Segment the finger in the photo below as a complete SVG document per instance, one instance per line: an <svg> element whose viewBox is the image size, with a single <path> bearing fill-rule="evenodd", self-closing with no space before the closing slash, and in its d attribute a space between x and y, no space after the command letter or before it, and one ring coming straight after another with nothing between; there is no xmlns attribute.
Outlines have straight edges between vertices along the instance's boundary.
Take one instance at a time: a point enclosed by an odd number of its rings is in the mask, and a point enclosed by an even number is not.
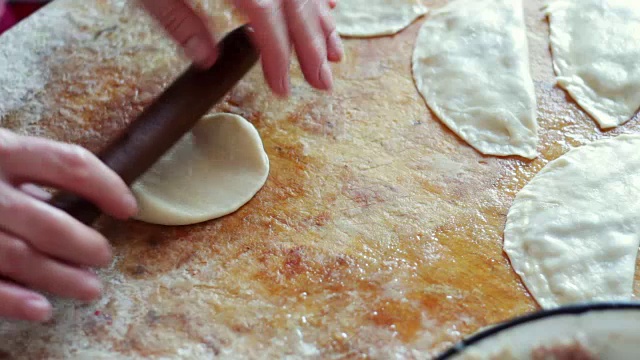
<svg viewBox="0 0 640 360"><path fill-rule="evenodd" d="M333 9L337 6L337 1L335 0L329 0L329 6L332 10Z"/></svg>
<svg viewBox="0 0 640 360"><path fill-rule="evenodd" d="M281 0L234 0L235 6L248 16L253 31L252 36L254 41L261 52L262 56L261 60L266 80L270 87L277 95L284 96L288 95L290 91L289 69L291 52L285 18L282 9L282 4Z"/></svg>
<svg viewBox="0 0 640 360"><path fill-rule="evenodd" d="M20 190L26 194L35 198L41 201L49 201L52 197L52 195L48 192L38 186L37 186L33 184L28 183L20 185Z"/></svg>
<svg viewBox="0 0 640 360"><path fill-rule="evenodd" d="M337 30L336 25L329 8L323 1L315 2L318 7L318 12L320 15L320 23L326 40L327 52L328 61L337 62L341 61L344 55L344 50L343 45Z"/></svg>
<svg viewBox="0 0 640 360"><path fill-rule="evenodd" d="M198 65L204 68L209 68L214 64L217 58L218 54L215 40L205 18L194 9L187 1L181 0L141 0L144 7L160 24L167 32L184 50L187 56Z"/></svg>
<svg viewBox="0 0 640 360"><path fill-rule="evenodd" d="M326 39L322 30L318 12L313 0L285 0L285 12L288 20L289 32L305 78L311 85L318 89L326 90L330 90L333 84L332 74L327 59Z"/></svg>
<svg viewBox="0 0 640 360"><path fill-rule="evenodd" d="M52 259L36 251L23 241L9 235L0 233L0 276L13 280L30 288L67 298L72 298L84 301L93 300L99 296L101 291L100 282L96 276L88 271L75 268Z"/></svg>
<svg viewBox="0 0 640 360"><path fill-rule="evenodd" d="M96 157L88 151L78 146L65 144L39 138L19 136L6 131L0 131L0 168L8 179L14 183L33 182L50 185L71 191L95 203L107 213L115 217L124 219L130 217L137 211L135 198L124 182L118 176Z"/></svg>
<svg viewBox="0 0 640 360"><path fill-rule="evenodd" d="M3 280L0 280L0 317L5 318L43 322L49 320L52 315L52 309L50 304L43 296L39 294Z"/></svg>
<svg viewBox="0 0 640 360"><path fill-rule="evenodd" d="M74 264L90 266L107 266L111 260L111 249L106 239L95 230L82 224L64 212L14 189L5 183L0 183L0 193L2 197L0 204L0 228L29 243L32 247L45 254Z"/></svg>

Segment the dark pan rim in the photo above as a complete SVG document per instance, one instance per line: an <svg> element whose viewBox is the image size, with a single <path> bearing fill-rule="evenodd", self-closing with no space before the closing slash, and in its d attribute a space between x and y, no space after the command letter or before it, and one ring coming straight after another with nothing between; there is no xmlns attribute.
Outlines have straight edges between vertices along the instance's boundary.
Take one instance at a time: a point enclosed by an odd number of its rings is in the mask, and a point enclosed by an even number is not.
<svg viewBox="0 0 640 360"><path fill-rule="evenodd" d="M461 355L466 348L476 344L488 338L518 326L529 323L548 318L561 315L578 315L591 312L608 311L635 310L640 311L640 303L636 302L604 302L598 303L572 305L566 306L550 310L544 310L521 316L479 332L461 341L446 351L435 358L434 360L446 360L456 355Z"/></svg>

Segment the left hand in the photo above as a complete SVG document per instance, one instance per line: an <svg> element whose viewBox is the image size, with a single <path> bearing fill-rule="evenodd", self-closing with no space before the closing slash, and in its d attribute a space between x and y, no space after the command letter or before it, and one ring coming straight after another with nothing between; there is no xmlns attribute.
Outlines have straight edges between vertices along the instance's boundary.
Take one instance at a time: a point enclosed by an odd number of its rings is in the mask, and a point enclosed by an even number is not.
<svg viewBox="0 0 640 360"><path fill-rule="evenodd" d="M233 0L234 5L247 16L254 31L253 38L262 55L262 65L267 82L276 95L287 96L290 91L289 69L291 48L295 49L302 70L306 80L317 89L330 90L333 84L333 78L328 61L339 62L343 56L342 44L330 11L336 4L336 0ZM146 9L183 48L187 55L197 64L207 69L215 63L217 56L216 43L204 16L196 12L187 0L139 0Z"/></svg>
<svg viewBox="0 0 640 360"><path fill-rule="evenodd" d="M87 198L109 215L122 219L130 218L137 210L136 200L127 185L110 169L94 155L81 147L39 138L19 135L4 129L0 129L0 317L36 321L47 321L52 315L51 305L42 293L86 301L90 301L99 297L101 290L100 279L87 268L109 266L112 258L111 248L106 238L94 229L81 223L66 213L48 204L49 194L40 188L30 184L43 184L66 190Z"/></svg>

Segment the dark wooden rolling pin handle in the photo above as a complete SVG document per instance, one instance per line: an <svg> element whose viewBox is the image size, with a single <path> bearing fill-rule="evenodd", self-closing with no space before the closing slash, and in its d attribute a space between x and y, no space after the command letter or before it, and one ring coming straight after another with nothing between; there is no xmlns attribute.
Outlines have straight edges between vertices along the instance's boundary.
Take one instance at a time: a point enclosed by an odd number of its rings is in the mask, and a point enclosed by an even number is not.
<svg viewBox="0 0 640 360"><path fill-rule="evenodd" d="M192 66L175 81L148 107L113 141L98 156L107 166L114 170L129 186L142 175L210 110L217 102L221 100L254 65L259 57L258 51L251 43L247 27L243 26L231 32L219 44L220 56L215 65L208 70L200 70ZM95 205L72 193L60 192L50 200L50 204L66 212L83 223L90 226L102 213Z"/></svg>

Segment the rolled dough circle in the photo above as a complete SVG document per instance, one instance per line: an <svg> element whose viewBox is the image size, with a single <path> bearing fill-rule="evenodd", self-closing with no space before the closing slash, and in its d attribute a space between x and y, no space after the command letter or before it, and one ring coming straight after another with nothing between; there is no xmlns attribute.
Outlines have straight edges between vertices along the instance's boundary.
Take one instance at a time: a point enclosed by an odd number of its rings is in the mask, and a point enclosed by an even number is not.
<svg viewBox="0 0 640 360"><path fill-rule="evenodd" d="M568 0L556 0L549 3L546 10L550 21L550 44L552 51L554 69L557 75L558 85L566 90L577 103L598 122L603 129L614 128L627 122L637 113L640 106L640 72L638 68L638 59L640 55L640 3L636 0L617 0L613 1L593 0L572 1Z"/></svg>
<svg viewBox="0 0 640 360"><path fill-rule="evenodd" d="M612 139L600 140L574 149L547 164L517 195L508 213L504 236L504 249L515 271L521 278L533 296L543 308L551 308L567 304L584 302L630 300L632 295L637 252L640 241L640 223L637 218L640 213L640 135L622 135Z"/></svg>
<svg viewBox="0 0 640 360"><path fill-rule="evenodd" d="M429 107L446 126L484 155L507 156L516 155L532 159L537 157L538 130L534 84L530 74L527 37L521 0L455 0L432 12L430 18L424 22L416 40L413 57L413 75L417 88Z"/></svg>
<svg viewBox="0 0 640 360"><path fill-rule="evenodd" d="M165 225L184 225L193 224L217 218L234 212L253 198L265 183L269 172L269 161L258 132L247 120L237 115L223 113L205 117L173 147L138 181L133 185L132 189L138 201L139 211L135 219L150 223Z"/></svg>

